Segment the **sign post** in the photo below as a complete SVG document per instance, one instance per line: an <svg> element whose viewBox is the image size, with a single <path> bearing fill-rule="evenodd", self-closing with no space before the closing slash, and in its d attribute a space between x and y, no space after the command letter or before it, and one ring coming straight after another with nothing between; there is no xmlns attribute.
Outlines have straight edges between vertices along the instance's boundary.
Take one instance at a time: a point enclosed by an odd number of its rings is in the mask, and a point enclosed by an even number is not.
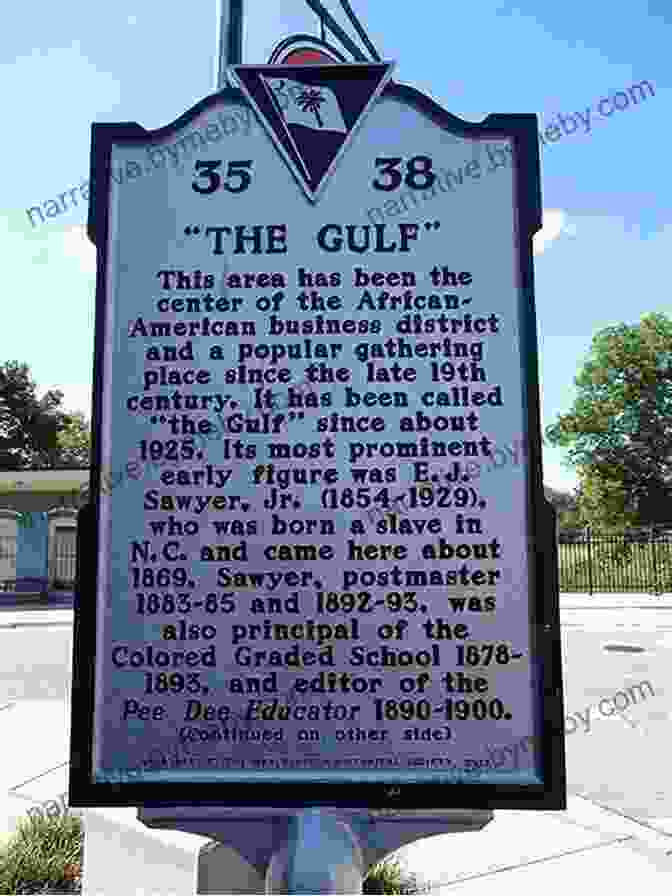
<svg viewBox="0 0 672 896"><path fill-rule="evenodd" d="M219 11L218 54L217 52L218 68L216 83L216 88L221 91L227 84L227 66L242 62L243 4L243 0L218 0Z"/></svg>
<svg viewBox="0 0 672 896"><path fill-rule="evenodd" d="M80 513L75 637L70 805L145 806L141 818L165 825L165 806L185 808L171 825L188 831L186 813L200 805L276 809L295 821L286 877L292 886L324 887L302 864L316 842L339 853L320 854L319 868L346 861L356 880L363 872L360 841L374 806L424 815L451 810L563 809L565 797L555 517L542 488L532 238L542 222L536 116L496 114L477 125L462 122L413 88L393 82L391 62L340 63L231 65L236 88L220 89L159 131L128 123L93 125L89 233L98 250L93 413L92 504ZM229 20L226 30L234 47L242 23ZM101 476L110 470L115 487L101 491Z"/></svg>

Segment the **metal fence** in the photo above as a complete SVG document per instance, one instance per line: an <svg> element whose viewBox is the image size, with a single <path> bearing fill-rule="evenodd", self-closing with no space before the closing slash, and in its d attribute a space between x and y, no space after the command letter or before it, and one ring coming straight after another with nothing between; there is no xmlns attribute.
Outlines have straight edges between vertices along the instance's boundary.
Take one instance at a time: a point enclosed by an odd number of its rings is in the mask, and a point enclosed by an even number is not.
<svg viewBox="0 0 672 896"><path fill-rule="evenodd" d="M639 592L659 595L672 592L672 533L656 534L651 530L626 532L619 534L601 534L587 529L581 530L559 532L558 547L560 592L569 593Z"/></svg>

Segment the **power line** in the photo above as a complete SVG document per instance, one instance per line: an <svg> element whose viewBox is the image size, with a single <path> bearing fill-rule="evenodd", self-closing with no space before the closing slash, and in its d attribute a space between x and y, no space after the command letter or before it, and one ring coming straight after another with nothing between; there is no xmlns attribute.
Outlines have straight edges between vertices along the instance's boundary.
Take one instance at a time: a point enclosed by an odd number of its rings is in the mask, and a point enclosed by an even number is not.
<svg viewBox="0 0 672 896"><path fill-rule="evenodd" d="M370 40L363 27L357 18L350 4L349 0L340 0L341 6L367 49L374 60L380 62L381 58Z"/></svg>
<svg viewBox="0 0 672 896"><path fill-rule="evenodd" d="M330 14L322 5L318 0L305 0L312 11L321 19L322 27L328 27L332 34L337 38L353 57L356 60L360 62L366 62L370 61Z"/></svg>

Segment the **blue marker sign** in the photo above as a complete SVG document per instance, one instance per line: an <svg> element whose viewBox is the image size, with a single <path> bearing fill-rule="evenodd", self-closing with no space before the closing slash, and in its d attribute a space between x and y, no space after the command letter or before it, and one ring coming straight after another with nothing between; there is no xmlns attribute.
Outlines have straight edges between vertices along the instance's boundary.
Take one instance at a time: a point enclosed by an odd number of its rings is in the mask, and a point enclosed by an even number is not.
<svg viewBox="0 0 672 896"><path fill-rule="evenodd" d="M168 803L383 805L392 791L398 807L561 807L564 795L558 604L553 514L542 492L531 239L541 222L535 116L495 115L478 125L461 122L419 92L391 81L392 64L233 66L240 89L220 90L167 127L149 133L137 125L93 125L93 167L96 174L89 229L98 251L92 504L82 514L72 719L88 721L73 736L71 805ZM248 115L255 124L218 145L196 144L192 158L128 185L109 179L116 166L143 165L167 144L184 143L228 117ZM524 738L533 745L515 770L494 767L484 746ZM151 474L101 494L100 471L136 464ZM523 443L525 463L482 478L503 445ZM471 184L461 191L446 192L439 178L469 157ZM502 157L511 164L488 169L485 161Z"/></svg>

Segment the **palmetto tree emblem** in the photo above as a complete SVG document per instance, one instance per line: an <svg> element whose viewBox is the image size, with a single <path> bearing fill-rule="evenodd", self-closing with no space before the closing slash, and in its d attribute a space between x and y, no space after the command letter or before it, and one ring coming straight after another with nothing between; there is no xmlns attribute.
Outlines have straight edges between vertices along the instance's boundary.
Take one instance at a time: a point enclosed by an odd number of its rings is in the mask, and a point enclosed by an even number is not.
<svg viewBox="0 0 672 896"><path fill-rule="evenodd" d="M326 98L321 93L319 89L315 88L307 88L296 97L296 103L301 107L304 112L312 112L315 116L319 127L323 127L323 122L320 116L319 111L320 105L324 103Z"/></svg>

